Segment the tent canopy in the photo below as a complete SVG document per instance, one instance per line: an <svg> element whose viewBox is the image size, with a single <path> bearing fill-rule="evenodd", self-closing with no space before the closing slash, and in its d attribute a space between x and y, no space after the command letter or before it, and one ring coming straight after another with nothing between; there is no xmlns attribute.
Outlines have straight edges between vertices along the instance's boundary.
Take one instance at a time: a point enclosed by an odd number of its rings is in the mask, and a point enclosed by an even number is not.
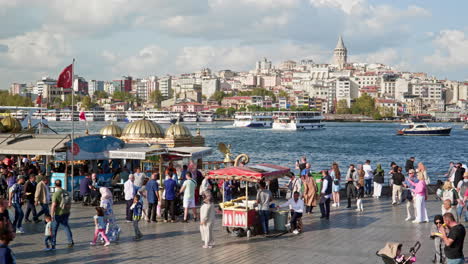
<svg viewBox="0 0 468 264"><path fill-rule="evenodd" d="M229 167L221 169L215 170L210 171L207 178L214 179L237 180L255 182L259 182L263 179L265 180L269 180L286 176L291 172L289 168L276 165L263 163L264 164L260 164L252 165L245 167Z"/></svg>
<svg viewBox="0 0 468 264"><path fill-rule="evenodd" d="M66 151L65 143L70 140L70 136L68 135L27 134L0 134L0 154L21 155L55 155L56 152L61 152Z"/></svg>
<svg viewBox="0 0 468 264"><path fill-rule="evenodd" d="M212 153L212 148L208 147L178 147L174 148L156 147L134 147L129 144L129 148L125 147L121 149L117 150L109 150L109 158L114 159L131 159L144 160L151 156L162 155L170 155L182 157L186 157L190 158L197 159L201 158Z"/></svg>

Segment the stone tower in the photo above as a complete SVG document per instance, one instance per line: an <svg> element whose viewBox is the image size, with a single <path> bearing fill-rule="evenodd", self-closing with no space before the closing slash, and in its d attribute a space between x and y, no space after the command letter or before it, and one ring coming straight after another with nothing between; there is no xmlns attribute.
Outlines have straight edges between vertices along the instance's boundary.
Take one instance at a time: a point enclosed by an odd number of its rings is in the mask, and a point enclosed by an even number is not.
<svg viewBox="0 0 468 264"><path fill-rule="evenodd" d="M343 69L346 66L347 62L347 50L343 42L343 40L341 36L340 36L338 40L338 42L335 49L334 50L334 63L339 69Z"/></svg>

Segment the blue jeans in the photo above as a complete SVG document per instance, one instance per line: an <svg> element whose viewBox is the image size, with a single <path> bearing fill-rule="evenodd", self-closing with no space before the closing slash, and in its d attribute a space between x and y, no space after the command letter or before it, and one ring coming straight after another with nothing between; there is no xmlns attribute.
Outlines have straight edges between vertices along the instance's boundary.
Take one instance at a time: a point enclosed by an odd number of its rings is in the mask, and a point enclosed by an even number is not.
<svg viewBox="0 0 468 264"><path fill-rule="evenodd" d="M45 236L44 239L45 247L48 248L49 248L49 243L52 244L52 236Z"/></svg>
<svg viewBox="0 0 468 264"><path fill-rule="evenodd" d="M370 195L371 193L372 185L372 181L374 180L370 179L365 179L365 184L364 188L365 190L365 194Z"/></svg>
<svg viewBox="0 0 468 264"><path fill-rule="evenodd" d="M36 217L38 218L42 215L44 214L46 217L46 215L50 215L49 210L49 205L47 204L40 203L41 209L42 210L38 212Z"/></svg>
<svg viewBox="0 0 468 264"><path fill-rule="evenodd" d="M460 218L459 221L461 221L461 217L463 212L463 210L465 207L466 206L462 206L458 205L457 208L457 214ZM465 213L464 220L467 221L468 221L468 210L466 210Z"/></svg>
<svg viewBox="0 0 468 264"><path fill-rule="evenodd" d="M24 216L24 212L23 212L21 204L15 203L11 204L13 205L15 212L15 219L13 223L13 226L14 230L15 230L22 227L22 221Z"/></svg>
<svg viewBox="0 0 468 264"><path fill-rule="evenodd" d="M55 215L54 221L52 225L52 248L55 248L56 242L57 232L60 224L64 227L67 237L69 245L73 243L73 239L71 230L69 226L68 221L70 214L65 214L63 215Z"/></svg>
<svg viewBox="0 0 468 264"><path fill-rule="evenodd" d="M465 262L464 263L464 258L456 259L448 259L447 257L446 262L447 260L447 264L464 264Z"/></svg>
<svg viewBox="0 0 468 264"><path fill-rule="evenodd" d="M266 234L270 231L268 229L269 225L270 211L268 210L259 210L259 214L261 225L262 225L263 233Z"/></svg>

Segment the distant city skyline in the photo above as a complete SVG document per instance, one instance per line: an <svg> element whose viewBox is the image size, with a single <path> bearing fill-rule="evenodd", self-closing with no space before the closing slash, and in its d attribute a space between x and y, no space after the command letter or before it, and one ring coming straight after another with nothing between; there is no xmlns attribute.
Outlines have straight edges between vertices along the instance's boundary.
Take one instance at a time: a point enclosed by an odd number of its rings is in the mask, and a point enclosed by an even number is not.
<svg viewBox="0 0 468 264"><path fill-rule="evenodd" d="M165 1L121 0L117 1L25 0L21 1L0 1L0 20L4 26L0 29L0 89L8 89L12 82L34 82L44 76L57 78L58 74L73 58L77 59L75 73L89 80L111 80L126 75L141 77L192 72L208 67L215 71L226 69L245 71L252 69L257 61L266 56L276 65L285 60L313 59L316 63L332 63L334 47L339 36L343 36L348 52L348 62L383 63L403 71L426 72L441 79L468 80L468 29L462 22L468 1L453 1L453 5L433 0L429 1L323 0L241 0Z"/></svg>

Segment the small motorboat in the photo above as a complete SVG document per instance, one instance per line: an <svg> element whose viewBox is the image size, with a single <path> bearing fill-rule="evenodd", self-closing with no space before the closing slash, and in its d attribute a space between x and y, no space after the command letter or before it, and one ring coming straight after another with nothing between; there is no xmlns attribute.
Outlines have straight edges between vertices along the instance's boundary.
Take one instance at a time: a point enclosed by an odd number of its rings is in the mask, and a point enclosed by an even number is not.
<svg viewBox="0 0 468 264"><path fill-rule="evenodd" d="M463 127L464 130L468 130L468 120L466 121L465 122L465 123Z"/></svg>
<svg viewBox="0 0 468 264"><path fill-rule="evenodd" d="M397 135L402 135L421 136L449 136L452 129L452 127L429 127L427 124L423 123L407 123L408 127L406 128L401 129L397 131Z"/></svg>

